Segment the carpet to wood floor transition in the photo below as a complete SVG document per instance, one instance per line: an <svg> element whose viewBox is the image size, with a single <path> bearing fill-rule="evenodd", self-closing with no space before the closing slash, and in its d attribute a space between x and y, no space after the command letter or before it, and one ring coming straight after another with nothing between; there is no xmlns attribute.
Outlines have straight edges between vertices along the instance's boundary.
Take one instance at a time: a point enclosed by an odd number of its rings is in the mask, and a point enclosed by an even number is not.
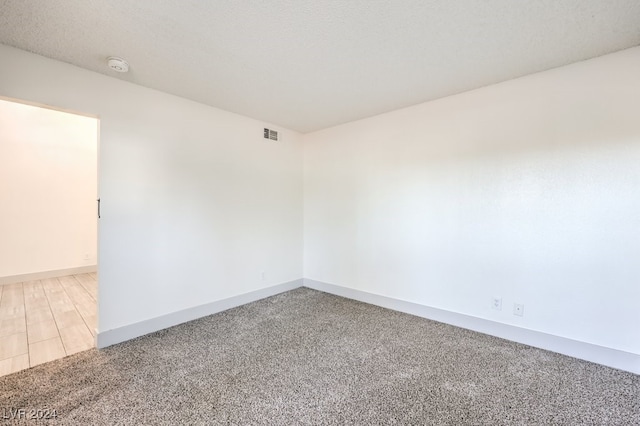
<svg viewBox="0 0 640 426"><path fill-rule="evenodd" d="M477 425L640 425L640 376L466 330L307 289L301 288L101 350L92 350L0 378L0 419L8 424L149 425L206 425L227 424L250 425L337 425L348 424ZM47 417L36 422L34 416Z"/></svg>

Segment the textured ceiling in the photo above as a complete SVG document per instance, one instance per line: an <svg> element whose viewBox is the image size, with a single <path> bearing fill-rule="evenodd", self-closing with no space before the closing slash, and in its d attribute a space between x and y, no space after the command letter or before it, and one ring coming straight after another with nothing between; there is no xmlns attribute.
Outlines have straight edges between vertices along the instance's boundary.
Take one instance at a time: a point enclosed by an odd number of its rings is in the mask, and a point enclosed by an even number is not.
<svg viewBox="0 0 640 426"><path fill-rule="evenodd" d="M335 0L253 0L243 1L199 0L0 0L0 42L108 75L303 132L307 132L358 119L616 51L640 44L640 0ZM123 56L130 64L130 73L121 75L106 68L106 56Z"/></svg>

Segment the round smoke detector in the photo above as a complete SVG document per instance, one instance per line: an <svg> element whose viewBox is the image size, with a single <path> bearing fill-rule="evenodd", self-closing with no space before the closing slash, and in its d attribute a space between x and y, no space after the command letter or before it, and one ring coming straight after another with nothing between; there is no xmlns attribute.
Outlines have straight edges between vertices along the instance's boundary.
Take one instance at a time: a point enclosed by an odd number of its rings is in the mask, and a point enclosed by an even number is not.
<svg viewBox="0 0 640 426"><path fill-rule="evenodd" d="M108 67L113 70L117 72L125 73L128 72L129 66L129 65L124 59L117 57L110 57L108 58L107 59Z"/></svg>

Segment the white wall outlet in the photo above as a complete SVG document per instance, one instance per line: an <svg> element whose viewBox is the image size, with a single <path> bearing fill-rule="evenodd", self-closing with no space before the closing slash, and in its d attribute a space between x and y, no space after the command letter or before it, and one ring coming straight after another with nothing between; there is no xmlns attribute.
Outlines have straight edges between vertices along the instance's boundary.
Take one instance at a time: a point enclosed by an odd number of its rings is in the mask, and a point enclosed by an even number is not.
<svg viewBox="0 0 640 426"><path fill-rule="evenodd" d="M261 271L260 274L261 281L265 281L266 280L266 276L265 271Z"/></svg>
<svg viewBox="0 0 640 426"><path fill-rule="evenodd" d="M502 310L502 298L500 297L493 297L492 300L492 309L500 311Z"/></svg>
<svg viewBox="0 0 640 426"><path fill-rule="evenodd" d="M521 318L524 314L524 304L522 304L514 303L513 314L517 316L521 316Z"/></svg>

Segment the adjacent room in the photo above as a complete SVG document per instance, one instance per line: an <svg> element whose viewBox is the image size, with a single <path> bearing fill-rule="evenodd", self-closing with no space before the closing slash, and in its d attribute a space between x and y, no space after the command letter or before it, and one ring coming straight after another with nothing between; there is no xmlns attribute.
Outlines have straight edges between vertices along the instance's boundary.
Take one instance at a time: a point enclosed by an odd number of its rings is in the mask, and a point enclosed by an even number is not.
<svg viewBox="0 0 640 426"><path fill-rule="evenodd" d="M0 99L0 180L4 183L0 188L0 259L0 335L3 341L0 350L0 376L82 351L94 347L97 324L97 153L98 121L94 118Z"/></svg>
<svg viewBox="0 0 640 426"><path fill-rule="evenodd" d="M38 420L63 424L640 424L640 3L634 0L484 1L400 1L133 2L37 1L0 1L0 98L18 105L88 121L95 135L92 193L85 197L96 242L78 237L79 251L54 253L77 263L26 265L44 259L37 237L65 234L63 230L42 231L52 198L80 196L79 176L64 184L63 195L28 198L18 184L39 173L1 151L0 192L43 203L26 210L0 198L0 328L13 331L0 337L0 411L16 423ZM59 334L30 340L29 306L46 306ZM19 120L3 109L0 115L0 150L14 135L24 139L35 127L13 130ZM46 340L56 342L61 359L30 357L30 346ZM69 299L83 323L67 324L54 307L62 299ZM36 276L38 272L97 266L99 258L99 288L94 271L74 271L69 278ZM37 223L21 241L20 223L30 218ZM41 155L44 161L65 159L54 149ZM51 278L59 285L57 296L43 286ZM54 179L77 169L63 163ZM85 223L63 211L59 218Z"/></svg>

